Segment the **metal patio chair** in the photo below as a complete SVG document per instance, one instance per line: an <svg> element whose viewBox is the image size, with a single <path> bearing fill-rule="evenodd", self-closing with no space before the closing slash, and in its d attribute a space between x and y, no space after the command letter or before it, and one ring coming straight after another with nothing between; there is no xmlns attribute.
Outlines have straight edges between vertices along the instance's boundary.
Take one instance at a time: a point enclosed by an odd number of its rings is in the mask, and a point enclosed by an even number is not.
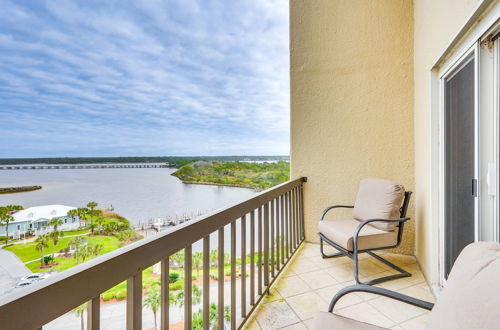
<svg viewBox="0 0 500 330"><path fill-rule="evenodd" d="M425 309L430 310L426 329L431 330L462 329L478 329L487 330L500 329L500 313L497 308L500 304L500 288L497 283L500 276L500 244L495 242L476 242L465 247L456 260L453 266L446 283L435 303L425 301L383 288L359 284L346 287L340 290L331 301L328 311L317 314L313 322L312 329L319 330L355 329L372 330L386 329L377 326L338 315L333 313L334 306L344 295L355 292L366 292L383 296Z"/></svg>
<svg viewBox="0 0 500 330"><path fill-rule="evenodd" d="M342 205L329 206L323 211L318 226L320 241L320 248L323 258L329 258L341 256L347 256L354 261L354 278L357 284L371 285L394 279L412 276L408 272L376 254L372 251L395 248L400 245L402 238L404 223L409 220L406 214L411 195L410 191L405 192L403 186L396 184L391 181L382 179L363 179L360 183L357 197L354 206ZM358 255L365 252L398 272L399 273L375 279L362 283L359 279ZM331 220L324 220L329 211L337 208L353 208L352 218ZM324 253L323 245L325 241L340 252L328 255Z"/></svg>

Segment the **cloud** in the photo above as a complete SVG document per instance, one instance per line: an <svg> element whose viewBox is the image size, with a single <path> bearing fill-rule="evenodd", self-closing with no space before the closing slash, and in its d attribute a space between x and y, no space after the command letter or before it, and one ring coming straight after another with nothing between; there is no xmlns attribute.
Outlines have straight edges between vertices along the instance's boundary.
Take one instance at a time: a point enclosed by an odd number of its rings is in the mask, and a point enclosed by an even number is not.
<svg viewBox="0 0 500 330"><path fill-rule="evenodd" d="M0 157L147 155L226 154L289 154L289 103L288 4L287 0L233 1L99 1L69 1L17 2L0 0L0 145Z"/></svg>

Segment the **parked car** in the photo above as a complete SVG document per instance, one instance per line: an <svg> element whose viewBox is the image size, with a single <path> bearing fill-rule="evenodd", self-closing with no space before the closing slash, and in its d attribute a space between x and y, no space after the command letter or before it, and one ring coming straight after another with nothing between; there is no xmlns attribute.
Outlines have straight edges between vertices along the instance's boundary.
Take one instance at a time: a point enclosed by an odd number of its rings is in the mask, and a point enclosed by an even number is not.
<svg viewBox="0 0 500 330"><path fill-rule="evenodd" d="M17 283L15 287L17 288L21 288L32 284L32 283L36 281L32 280L21 280L21 281Z"/></svg>
<svg viewBox="0 0 500 330"><path fill-rule="evenodd" d="M42 273L33 273L24 277L21 278L21 282L24 281L36 281L44 279L50 277L52 274L49 272L44 272Z"/></svg>

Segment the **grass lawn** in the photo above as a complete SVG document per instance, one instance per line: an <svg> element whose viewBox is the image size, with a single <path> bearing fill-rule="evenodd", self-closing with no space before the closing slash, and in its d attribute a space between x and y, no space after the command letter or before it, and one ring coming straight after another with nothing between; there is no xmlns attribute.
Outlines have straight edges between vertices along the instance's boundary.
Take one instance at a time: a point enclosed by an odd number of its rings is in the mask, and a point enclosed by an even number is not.
<svg viewBox="0 0 500 330"><path fill-rule="evenodd" d="M24 244L16 244L6 248L8 250L14 253L20 259L24 262L40 259L41 255L40 251L36 250L36 242L31 242ZM118 238L111 236L87 236L86 238L90 244L99 244L103 245L103 249L101 253L102 254L112 251L122 246ZM56 262L60 264L54 268L59 271L75 266L76 262L73 258L62 258L56 257ZM55 250L57 252L68 247L69 241L74 237L64 237L59 240ZM34 262L27 265L34 272L46 271L47 269L42 270L38 269L39 264L38 262ZM51 254L53 250L53 243L49 242L49 247L45 249L45 255Z"/></svg>

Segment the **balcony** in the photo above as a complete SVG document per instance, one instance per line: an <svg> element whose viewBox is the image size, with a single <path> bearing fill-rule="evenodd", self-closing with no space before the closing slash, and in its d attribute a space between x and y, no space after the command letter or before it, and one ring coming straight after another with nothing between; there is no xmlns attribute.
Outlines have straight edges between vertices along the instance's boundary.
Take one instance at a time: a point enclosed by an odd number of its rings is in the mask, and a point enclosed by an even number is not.
<svg viewBox="0 0 500 330"><path fill-rule="evenodd" d="M50 322L86 303L87 329L109 328L109 325L100 324L109 316L101 314L101 293L125 280L127 285L126 308L119 320L118 328L135 329L150 328L150 323L144 321L143 314L152 312L143 309L146 295L142 280L143 270L160 263L159 283L161 294L161 306L158 311L160 328L208 329L224 323L224 328L236 329L242 327L261 301L266 297L272 285L304 240L303 201L303 184L306 178L299 178L274 187L234 206L199 217L176 227L173 231L160 233L92 260L25 288L20 289L3 298L0 304L0 317L2 328L11 330L22 329L49 329L54 326ZM201 285L202 298L200 302L193 301L194 280L184 280L183 295L183 318L179 321L179 311L171 315L169 275L169 257L180 250L184 250L183 279L193 279L193 252L200 249L203 254L202 269L206 270L198 281ZM217 249L217 271L216 280L211 280L210 270L212 266L210 251ZM193 312L201 311L202 316L198 318L193 317ZM229 269L223 268L229 262ZM170 321L175 316L175 322Z"/></svg>
<svg viewBox="0 0 500 330"><path fill-rule="evenodd" d="M303 177L275 187L241 203L181 225L172 232L162 233L92 260L30 287L22 289L7 297L0 304L0 318L5 329L50 329L56 324L65 324L58 317L87 302L86 316L87 329L109 328L104 323L109 320L101 304L100 293L121 282L127 281L126 309L120 319L123 328L132 329L150 328L151 320L145 320L144 315L151 315L143 307L147 294L142 282L142 270L160 262L161 306L159 312L159 329L210 329L223 322L225 328L271 329L282 328L307 328L317 311L326 311L332 296L343 287L353 284L353 262L347 257L324 259L320 256L319 245L304 242L303 198ZM388 328L403 329L423 328L425 324L427 312L419 308L398 303L386 298L364 293L355 293L342 298L335 312L358 320ZM193 250L201 248L203 255L203 269L211 269L210 247L218 250L217 281L210 280L210 272L203 272L201 280L202 302L193 302L193 281L184 281L184 307L180 311L169 306L169 256L184 249L184 278L193 278ZM381 252L387 259L411 272L413 276L383 283L379 286L426 300L434 299L414 257ZM377 260L361 254L360 273L362 281L388 275L394 270ZM193 313L200 310L203 320L193 318ZM228 257L229 252L230 271L223 269ZM210 311L216 305L215 321Z"/></svg>

